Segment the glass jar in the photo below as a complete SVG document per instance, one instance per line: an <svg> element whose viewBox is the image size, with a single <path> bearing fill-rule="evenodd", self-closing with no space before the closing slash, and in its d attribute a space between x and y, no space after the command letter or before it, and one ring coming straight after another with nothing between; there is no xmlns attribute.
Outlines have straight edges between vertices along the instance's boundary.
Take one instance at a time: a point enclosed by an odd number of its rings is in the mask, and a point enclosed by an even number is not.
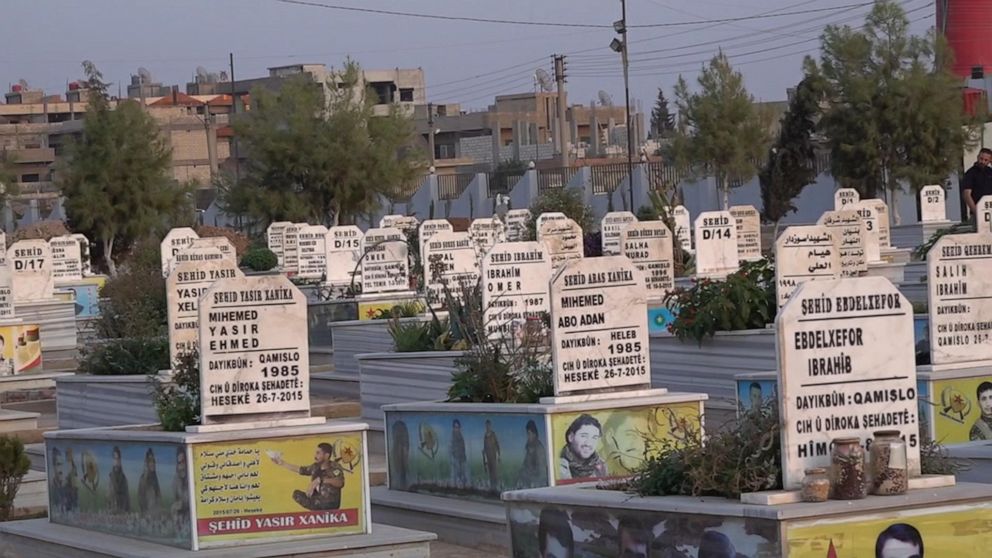
<svg viewBox="0 0 992 558"><path fill-rule="evenodd" d="M870 453L871 493L877 495L890 495L905 494L908 489L908 469L907 446L899 431L879 431L874 433L874 440L870 447Z"/></svg>
<svg viewBox="0 0 992 558"><path fill-rule="evenodd" d="M805 475L802 482L801 497L803 502L823 502L827 500L830 493L831 482L826 468L813 468L805 470Z"/></svg>
<svg viewBox="0 0 992 558"><path fill-rule="evenodd" d="M865 478L865 458L864 451L858 438L839 438L832 441L833 448L831 453L833 498L840 500L853 500L865 498L867 494Z"/></svg>

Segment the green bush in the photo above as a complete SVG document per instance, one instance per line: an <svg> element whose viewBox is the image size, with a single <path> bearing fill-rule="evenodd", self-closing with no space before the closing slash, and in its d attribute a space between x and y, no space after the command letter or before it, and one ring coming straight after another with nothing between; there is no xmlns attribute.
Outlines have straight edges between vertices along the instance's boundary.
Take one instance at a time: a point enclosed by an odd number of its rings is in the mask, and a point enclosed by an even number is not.
<svg viewBox="0 0 992 558"><path fill-rule="evenodd" d="M527 223L526 234L526 240L536 240L536 220L542 213L561 212L574 221L582 228L583 232L591 232L594 228L593 212L590 206L585 204L582 191L572 188L553 188L539 194L530 207L531 216Z"/></svg>
<svg viewBox="0 0 992 558"><path fill-rule="evenodd" d="M375 320L416 317L422 315L426 309L422 302L415 300L400 302L390 308L382 308L374 310L369 319Z"/></svg>
<svg viewBox="0 0 992 558"><path fill-rule="evenodd" d="M768 399L761 406L747 411L736 421L703 439L702 433L691 430L671 415L673 439L662 443L655 456L648 459L644 467L630 482L630 488L642 496L682 495L687 496L715 496L736 499L743 493L780 489L782 485L781 472L780 429L776 400Z"/></svg>
<svg viewBox="0 0 992 558"><path fill-rule="evenodd" d="M667 294L664 302L676 313L675 319L667 328L682 341L690 337L700 343L707 337L711 337L718 331L735 331L751 329L762 329L776 317L777 309L774 267L766 260L742 263L740 269L723 280L698 279L691 288L677 288Z"/></svg>
<svg viewBox="0 0 992 558"><path fill-rule="evenodd" d="M101 291L100 315L94 323L98 336L109 339L131 337L158 337L166 335L167 321L166 286L162 276L157 246L153 249L147 244L142 244L134 249L126 261L121 264L118 275L109 279Z"/></svg>
<svg viewBox="0 0 992 558"><path fill-rule="evenodd" d="M197 351L181 355L173 369L171 380L164 380L156 375L151 377L153 388L153 399L157 414L161 423L163 430L173 432L184 431L187 426L200 424L200 396L199 357Z"/></svg>
<svg viewBox="0 0 992 558"><path fill-rule="evenodd" d="M7 521L10 517L16 496L22 480L30 468L30 461L25 451L23 443L15 437L4 435L0 437L0 521Z"/></svg>
<svg viewBox="0 0 992 558"><path fill-rule="evenodd" d="M254 246L245 253L241 260L240 265L259 272L272 270L278 266L278 259L275 253L265 247L258 246Z"/></svg>
<svg viewBox="0 0 992 558"><path fill-rule="evenodd" d="M161 370L170 369L168 339L161 337L131 337L108 340L84 349L78 372L95 375L121 375L154 374Z"/></svg>

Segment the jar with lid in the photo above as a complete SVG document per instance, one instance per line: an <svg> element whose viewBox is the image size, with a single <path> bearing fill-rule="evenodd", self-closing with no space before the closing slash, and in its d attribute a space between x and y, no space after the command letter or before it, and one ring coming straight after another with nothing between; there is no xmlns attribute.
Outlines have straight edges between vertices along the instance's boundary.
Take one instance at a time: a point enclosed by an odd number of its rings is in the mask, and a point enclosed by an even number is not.
<svg viewBox="0 0 992 558"><path fill-rule="evenodd" d="M905 494L908 489L908 468L907 447L899 431L876 431L870 449L871 493L877 495L892 495Z"/></svg>
<svg viewBox="0 0 992 558"><path fill-rule="evenodd" d="M826 468L813 468L805 470L805 475L802 482L801 497L803 502L823 502L828 499L830 492L831 482Z"/></svg>
<svg viewBox="0 0 992 558"><path fill-rule="evenodd" d="M831 453L833 498L840 500L853 500L865 498L867 494L865 478L865 458L864 451L858 438L837 438L832 441L833 448Z"/></svg>

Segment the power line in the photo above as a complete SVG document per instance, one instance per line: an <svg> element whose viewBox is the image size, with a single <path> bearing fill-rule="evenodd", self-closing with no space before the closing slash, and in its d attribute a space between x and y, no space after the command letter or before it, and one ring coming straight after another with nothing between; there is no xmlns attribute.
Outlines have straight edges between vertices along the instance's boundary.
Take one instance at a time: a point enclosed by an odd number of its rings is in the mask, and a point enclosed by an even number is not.
<svg viewBox="0 0 992 558"><path fill-rule="evenodd" d="M497 19L463 16L455 16L387 10L330 4L304 0L273 0L280 3L333 10L437 20L509 25L578 28L593 29L612 29L613 25L559 22ZM715 23L724 23L825 12L838 10L850 7L865 6L874 3L871 1L834 7L816 8L806 10L788 11L707 20L628 25L628 28L665 28L700 25Z"/></svg>

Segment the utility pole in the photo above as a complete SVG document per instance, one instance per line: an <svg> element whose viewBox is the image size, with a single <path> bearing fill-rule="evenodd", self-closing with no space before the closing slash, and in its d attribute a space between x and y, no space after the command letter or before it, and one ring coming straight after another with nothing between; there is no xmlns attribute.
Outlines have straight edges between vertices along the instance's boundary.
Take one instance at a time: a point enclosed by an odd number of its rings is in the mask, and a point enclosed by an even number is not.
<svg viewBox="0 0 992 558"><path fill-rule="evenodd" d="M235 78L233 53L229 53L230 83L230 91L232 100L231 119L230 124L233 130L233 120L237 112L237 99L235 91ZM240 180L240 164L238 144L236 135L232 133L231 138L231 146L233 149L235 168L235 185L239 184Z"/></svg>
<svg viewBox="0 0 992 558"><path fill-rule="evenodd" d="M621 54L623 71L625 94L625 122L627 137L627 160L630 203L630 211L636 211L634 204L633 177L633 135L630 105L629 80L628 38L627 25L626 0L621 0L622 18L613 24L614 30L622 36L621 40L614 38L610 45L611 49Z"/></svg>
<svg viewBox="0 0 992 558"><path fill-rule="evenodd" d="M565 55L555 55L553 59L557 89L558 124L557 129L560 146L561 158L561 163L562 167L570 167L570 155L569 148L571 139L568 126L566 124L566 95L565 91L566 73Z"/></svg>
<svg viewBox="0 0 992 558"><path fill-rule="evenodd" d="M430 167L435 167L435 137L434 114L434 107L433 103L428 103L427 107L428 113L428 125L429 129L428 138L429 147Z"/></svg>

